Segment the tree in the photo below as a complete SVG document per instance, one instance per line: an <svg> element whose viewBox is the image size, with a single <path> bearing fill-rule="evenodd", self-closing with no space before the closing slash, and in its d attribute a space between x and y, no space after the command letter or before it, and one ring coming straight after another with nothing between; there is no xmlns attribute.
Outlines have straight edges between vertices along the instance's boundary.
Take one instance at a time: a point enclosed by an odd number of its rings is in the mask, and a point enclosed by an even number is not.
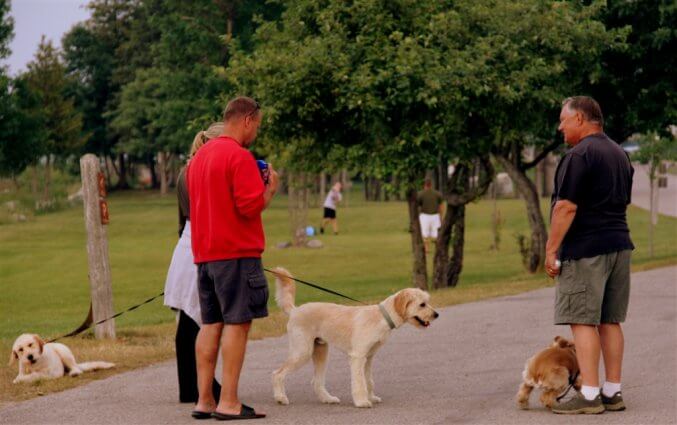
<svg viewBox="0 0 677 425"><path fill-rule="evenodd" d="M35 95L28 90L25 79L17 77L13 82L4 76L0 76L0 128L0 176L6 176L12 178L17 183L16 177L24 171L28 165L35 164L39 157L45 154L44 131L44 121L42 116L36 114L38 107L38 101Z"/></svg>
<svg viewBox="0 0 677 425"><path fill-rule="evenodd" d="M414 262L414 286L427 288L425 257L418 219L416 191L426 170L436 165L440 153L448 147L445 131L459 123L449 113L449 105L454 105L455 85L450 83L453 73L446 65L443 49L433 47L434 33L429 30L430 18L444 6L437 2L360 0L355 2L303 0L288 3L281 21L262 25L256 33L257 48L252 55L234 54L230 77L249 89L265 105L268 124L266 138L273 150L286 153L293 164L302 169L317 171L330 162L326 158L335 158L344 164L351 164L379 179L396 178L407 193Z"/></svg>
<svg viewBox="0 0 677 425"><path fill-rule="evenodd" d="M670 137L669 126L677 123L677 100L674 95L676 89L675 84L674 71L677 67L677 60L674 53L677 49L677 9L673 1L659 0L642 0L638 1L619 1L609 2L608 6L600 11L599 19L603 21L608 29L622 29L628 32L625 49L616 49L613 45L606 47L600 61L602 68L598 79L591 81L586 87L600 104L605 116L605 130L612 138L620 143L633 134L657 132L662 137Z"/></svg>
<svg viewBox="0 0 677 425"><path fill-rule="evenodd" d="M74 95L76 108L83 114L84 131L91 135L82 151L95 153L102 157L110 157L114 168L116 156L118 165L115 169L118 176L117 188L123 189L128 187L126 155L119 145L120 137L111 127L112 113L120 102L122 86L133 79L135 70L149 65L152 58L148 53L147 46L158 34L148 23L146 9L139 0L93 0L88 5L91 15L89 19L73 27L63 38L62 42L67 73L73 82L71 90Z"/></svg>
<svg viewBox="0 0 677 425"><path fill-rule="evenodd" d="M148 0L141 5L143 12L139 14L147 17L145 26L150 27L157 35L144 46L147 55L153 61L134 70L133 77L122 89L119 103L112 113L113 127L122 140L122 146L138 157L145 158L152 171L155 166L153 158L157 158L161 192L166 194L168 170L167 165L173 156L185 153L195 133L211 121L218 120L223 107L219 95L225 93L232 96L233 90L226 81L228 71L229 49L239 33L238 23L251 18L253 13L262 6L254 2L215 0L202 0L193 2ZM132 31L126 51L135 52L136 40L142 40L146 32L142 24ZM141 112L138 105L146 105Z"/></svg>
<svg viewBox="0 0 677 425"><path fill-rule="evenodd" d="M455 1L455 12L463 17L455 37L461 39L465 45L459 58L465 71L463 94L468 102L468 129L474 139L492 141L492 154L500 166L508 173L525 200L531 233L528 268L532 273L542 267L547 236L536 187L525 172L536 164L549 152L561 145L555 134L556 115L562 99L578 92L585 82L597 80L600 71L599 58L606 45L618 48L625 34L624 30L606 30L602 22L595 19L603 7L603 2L594 1L588 6L572 2L547 2L536 0L505 1ZM540 152L533 161L527 162L523 156L525 146L534 146Z"/></svg>
<svg viewBox="0 0 677 425"><path fill-rule="evenodd" d="M463 266L465 227L465 209L467 204L477 199L485 193L494 176L494 168L486 154L475 160L462 160L457 162L454 173L447 181L444 192L447 208L438 235L433 266L433 288L455 287L458 283ZM471 188L470 179L474 166L473 162L480 164L479 180L475 186ZM453 255L449 256L449 246L451 242Z"/></svg>
<svg viewBox="0 0 677 425"><path fill-rule="evenodd" d="M649 253L652 258L654 253L653 240L654 228L658 221L658 200L659 196L658 173L661 163L677 160L677 137L674 133L663 137L656 132L643 135L639 134L632 138L637 141L640 147L639 151L633 154L633 158L643 164L647 164L649 168L648 172L650 185L650 211L649 234Z"/></svg>
<svg viewBox="0 0 677 425"><path fill-rule="evenodd" d="M74 107L73 98L66 97L66 91L68 84L64 66L60 60L58 53L50 41L46 41L43 35L34 60L27 65L28 69L24 76L27 89L35 96L37 101L35 106L29 113L35 117L42 117L44 126L42 133L44 140L46 157L44 199L50 199L50 173L53 159L64 160L70 156L79 152L85 141L82 132L82 116Z"/></svg>

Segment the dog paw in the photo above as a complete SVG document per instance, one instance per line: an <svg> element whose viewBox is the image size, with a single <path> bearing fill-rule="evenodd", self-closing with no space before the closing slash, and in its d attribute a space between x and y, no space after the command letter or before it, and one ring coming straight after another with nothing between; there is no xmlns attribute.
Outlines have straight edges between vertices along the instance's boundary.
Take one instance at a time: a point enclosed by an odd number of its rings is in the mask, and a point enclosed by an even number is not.
<svg viewBox="0 0 677 425"><path fill-rule="evenodd" d="M529 408L528 402L518 402L517 405L518 408L524 410L528 410Z"/></svg>
<svg viewBox="0 0 677 425"><path fill-rule="evenodd" d="M371 395L369 398L369 400L373 403L381 403L382 401L383 400L379 397L375 395Z"/></svg>
<svg viewBox="0 0 677 425"><path fill-rule="evenodd" d="M286 396L282 395L277 395L276 394L275 399L278 404L284 405L288 405L289 404L289 400Z"/></svg>
<svg viewBox="0 0 677 425"><path fill-rule="evenodd" d="M82 370L78 369L74 369L69 372L69 376L74 377L76 377L82 374L83 373Z"/></svg>
<svg viewBox="0 0 677 425"><path fill-rule="evenodd" d="M340 403L340 399L337 397L329 395L330 396L324 397L321 400L322 403L331 404L338 404Z"/></svg>
<svg viewBox="0 0 677 425"><path fill-rule="evenodd" d="M354 403L355 407L364 408L370 408L373 406L371 401L366 400L362 400L360 401L355 401Z"/></svg>

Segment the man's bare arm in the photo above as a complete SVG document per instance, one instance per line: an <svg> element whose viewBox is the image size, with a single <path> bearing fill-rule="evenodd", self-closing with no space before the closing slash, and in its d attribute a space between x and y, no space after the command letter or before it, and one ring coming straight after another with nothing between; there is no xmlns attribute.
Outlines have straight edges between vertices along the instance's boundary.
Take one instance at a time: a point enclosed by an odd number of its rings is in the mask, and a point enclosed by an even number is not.
<svg viewBox="0 0 677 425"><path fill-rule="evenodd" d="M551 278L558 274L559 268L556 264L558 250L575 217L577 209L577 205L567 200L562 199L556 202L553 209L550 233L546 245L546 257L545 264L546 272Z"/></svg>

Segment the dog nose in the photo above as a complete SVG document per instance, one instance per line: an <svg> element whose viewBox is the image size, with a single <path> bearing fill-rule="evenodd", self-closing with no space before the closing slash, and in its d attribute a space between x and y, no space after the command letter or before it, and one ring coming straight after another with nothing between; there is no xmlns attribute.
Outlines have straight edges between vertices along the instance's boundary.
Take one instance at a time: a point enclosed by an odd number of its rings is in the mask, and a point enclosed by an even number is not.
<svg viewBox="0 0 677 425"><path fill-rule="evenodd" d="M436 311L434 314L434 318L438 318L439 316L439 315Z"/></svg>
<svg viewBox="0 0 677 425"><path fill-rule="evenodd" d="M33 360L33 355L31 354L26 357L30 360Z"/></svg>

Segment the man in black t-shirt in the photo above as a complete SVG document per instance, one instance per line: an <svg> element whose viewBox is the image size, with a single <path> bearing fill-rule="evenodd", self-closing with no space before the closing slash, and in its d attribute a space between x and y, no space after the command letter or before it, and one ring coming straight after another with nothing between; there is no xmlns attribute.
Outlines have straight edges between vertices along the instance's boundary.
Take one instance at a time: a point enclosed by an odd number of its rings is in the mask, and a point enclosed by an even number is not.
<svg viewBox="0 0 677 425"><path fill-rule="evenodd" d="M621 392L621 370L624 345L623 333L620 324L626 318L630 286L630 254L633 248L626 220L626 209L630 201L633 169L625 152L603 132L603 115L595 99L583 96L565 99L561 110L559 130L563 133L565 142L571 147L560 162L556 172L551 214L551 228L546 247L546 272L551 277L557 277L555 311L555 325L569 324L573 333L582 384L580 393L570 400L552 408L554 413L601 413L605 410L625 410ZM600 393L598 372L600 353L603 353L606 379Z"/></svg>

